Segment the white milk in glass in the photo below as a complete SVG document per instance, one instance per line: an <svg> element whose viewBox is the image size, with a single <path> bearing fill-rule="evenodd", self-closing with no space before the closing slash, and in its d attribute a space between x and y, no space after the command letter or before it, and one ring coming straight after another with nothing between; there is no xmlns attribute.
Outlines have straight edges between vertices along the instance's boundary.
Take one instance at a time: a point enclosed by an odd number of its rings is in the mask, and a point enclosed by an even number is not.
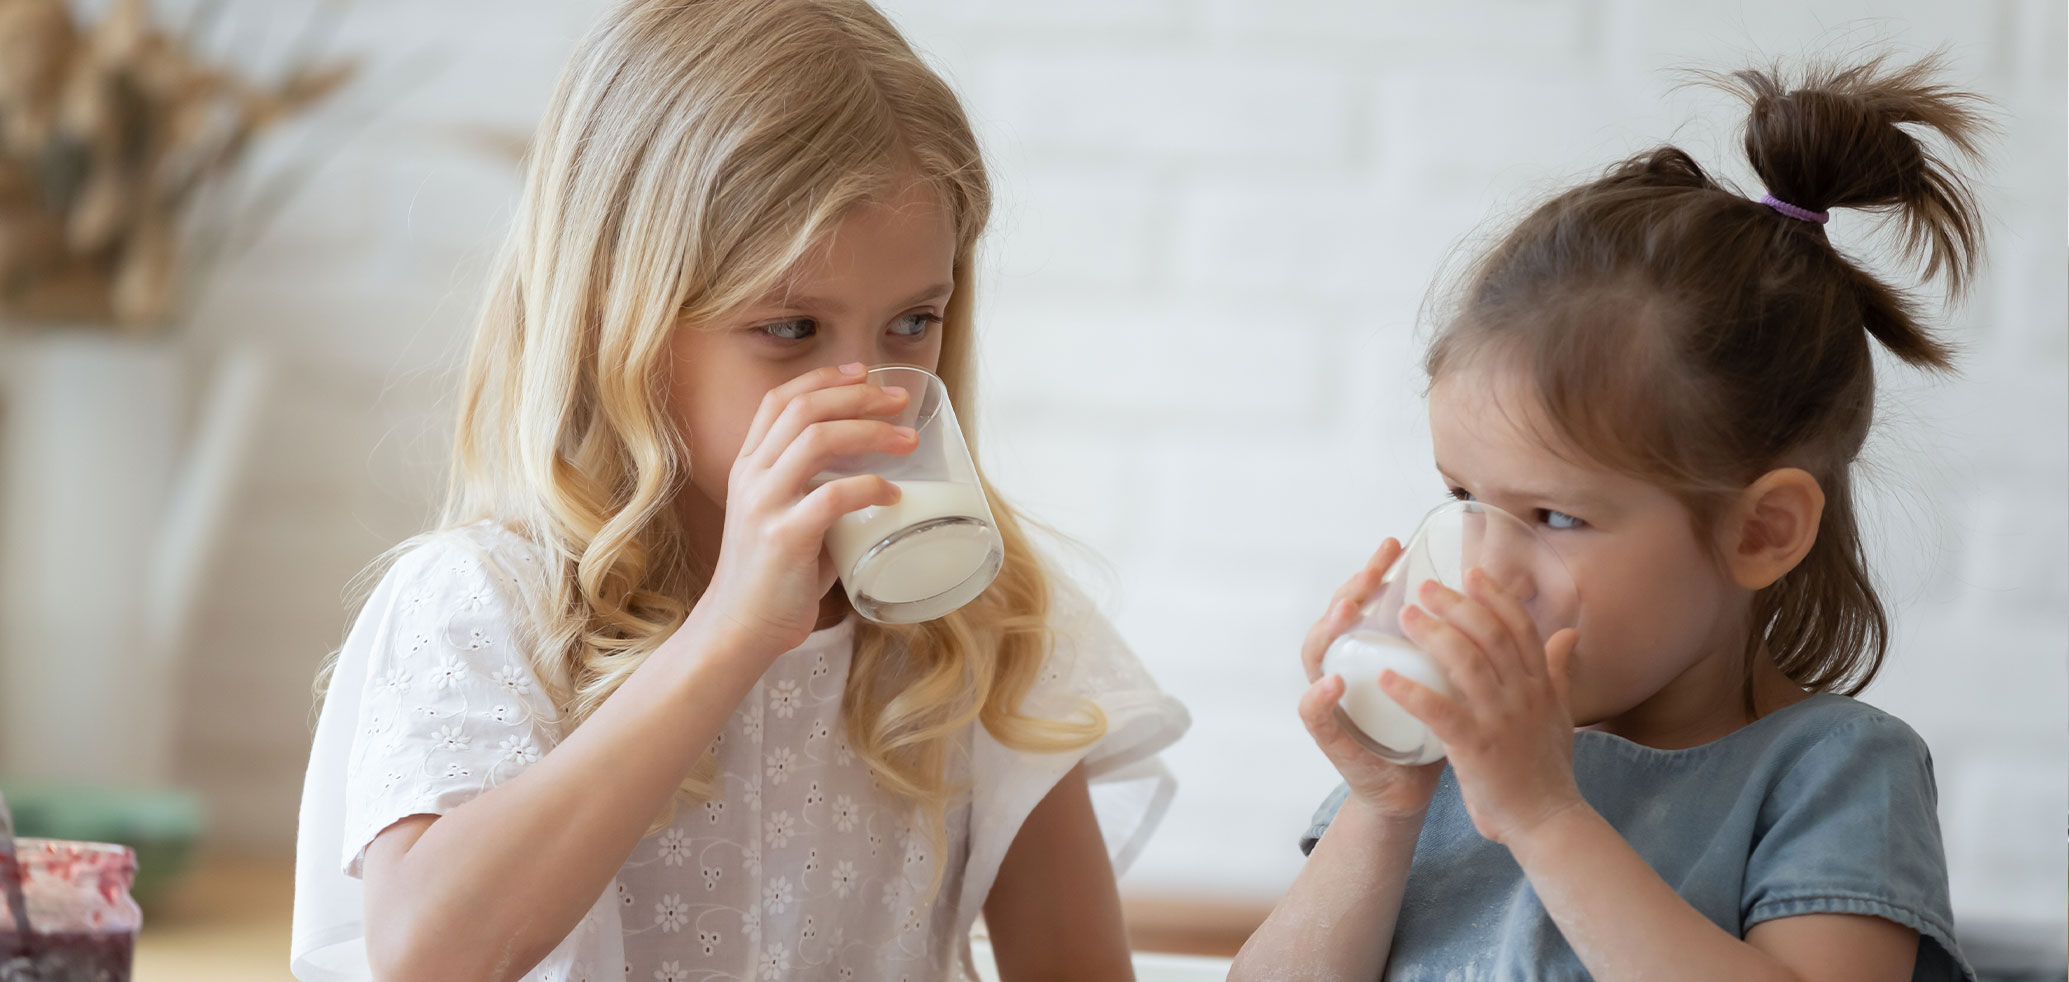
<svg viewBox="0 0 2069 982"><path fill-rule="evenodd" d="M1375 630L1365 629L1348 632L1335 640L1322 659L1322 674L1337 674L1345 680L1345 691L1337 706L1359 732L1351 734L1380 755L1398 763L1427 764L1445 757L1444 747L1420 720L1409 714L1381 690L1377 680L1385 668L1448 696L1456 695L1435 662L1405 639Z"/></svg>
<svg viewBox="0 0 2069 982"><path fill-rule="evenodd" d="M964 584L999 559L996 532L992 529L989 509L979 486L964 482L913 480L896 482L903 493L898 503L859 510L837 519L827 534L826 544L849 594L877 605L913 603L937 597ZM874 557L869 553L884 544ZM856 568L867 557L871 561Z"/></svg>

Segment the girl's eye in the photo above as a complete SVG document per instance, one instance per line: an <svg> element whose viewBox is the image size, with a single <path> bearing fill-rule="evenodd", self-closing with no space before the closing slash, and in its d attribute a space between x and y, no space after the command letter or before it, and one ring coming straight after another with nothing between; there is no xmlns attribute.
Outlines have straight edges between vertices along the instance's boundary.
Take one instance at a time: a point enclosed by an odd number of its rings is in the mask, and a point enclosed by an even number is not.
<svg viewBox="0 0 2069 982"><path fill-rule="evenodd" d="M816 324L808 319L795 319L762 325L759 330L772 338L788 341L802 340L810 337L816 333Z"/></svg>
<svg viewBox="0 0 2069 982"><path fill-rule="evenodd" d="M1550 528L1561 530L1568 530L1582 527L1585 523L1581 520L1565 513L1547 509L1538 509L1538 519Z"/></svg>
<svg viewBox="0 0 2069 982"><path fill-rule="evenodd" d="M906 315L894 323L891 329L893 335L905 338L918 338L924 336L928 328L941 322L941 316L923 312Z"/></svg>
<svg viewBox="0 0 2069 982"><path fill-rule="evenodd" d="M1449 496L1458 501L1469 501L1474 500L1472 494L1461 487L1450 487L1448 491Z"/></svg>

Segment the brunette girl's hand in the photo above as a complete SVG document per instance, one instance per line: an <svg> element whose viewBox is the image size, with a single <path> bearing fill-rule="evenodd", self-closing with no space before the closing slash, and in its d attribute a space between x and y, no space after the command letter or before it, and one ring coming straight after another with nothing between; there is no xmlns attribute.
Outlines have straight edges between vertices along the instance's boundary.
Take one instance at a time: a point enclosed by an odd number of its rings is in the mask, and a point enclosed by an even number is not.
<svg viewBox="0 0 2069 982"><path fill-rule="evenodd" d="M1460 697L1454 700L1390 671L1382 673L1381 689L1443 741L1476 829L1489 840L1508 843L1546 819L1585 802L1578 792L1572 769L1573 725L1569 701L1570 668L1577 635L1570 627L1543 641L1523 604L1482 570L1468 570L1464 594L1430 581L1419 586L1416 606L1404 607L1402 624L1412 640L1435 660Z"/></svg>
<svg viewBox="0 0 2069 982"><path fill-rule="evenodd" d="M821 600L835 582L836 572L823 544L829 527L841 516L867 507L893 504L900 498L899 487L878 475L857 475L820 483L814 479L840 456L869 453L909 454L918 446L914 430L870 417L890 416L904 408L911 395L903 390L865 383L866 366L851 364L813 370L766 393L730 471L722 544L710 583L698 603L700 613L708 608L745 647L770 659L803 643L818 621Z"/></svg>
<svg viewBox="0 0 2069 982"><path fill-rule="evenodd" d="M1390 763L1362 747L1346 732L1336 709L1345 688L1345 679L1321 673L1321 660L1332 642L1353 624L1359 610L1377 589L1383 575L1402 553L1400 542L1390 538L1384 541L1367 566L1337 590L1322 618L1311 627L1302 646L1303 664L1311 684L1300 699L1299 712L1312 738L1347 782L1352 793L1383 819L1420 819L1432 796L1443 764L1413 766Z"/></svg>

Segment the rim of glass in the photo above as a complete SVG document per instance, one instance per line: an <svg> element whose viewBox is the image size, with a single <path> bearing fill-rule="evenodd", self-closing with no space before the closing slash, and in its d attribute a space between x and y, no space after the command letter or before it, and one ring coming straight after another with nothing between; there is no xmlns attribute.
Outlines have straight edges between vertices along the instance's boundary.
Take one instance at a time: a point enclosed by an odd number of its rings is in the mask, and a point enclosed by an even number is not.
<svg viewBox="0 0 2069 982"><path fill-rule="evenodd" d="M864 379L873 381L877 373L894 371L916 373L924 378L926 384L940 390L940 397L932 413L915 413L914 429L922 429L940 417L943 408L952 406L946 390L946 384L939 376L923 367L906 363L886 363L869 367L865 370ZM915 396L919 394L908 393Z"/></svg>

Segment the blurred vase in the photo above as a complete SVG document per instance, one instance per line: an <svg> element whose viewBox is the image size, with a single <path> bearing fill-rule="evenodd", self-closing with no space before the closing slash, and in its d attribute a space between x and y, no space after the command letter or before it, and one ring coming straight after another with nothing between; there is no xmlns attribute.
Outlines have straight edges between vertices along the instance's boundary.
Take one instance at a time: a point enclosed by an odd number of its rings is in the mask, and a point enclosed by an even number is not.
<svg viewBox="0 0 2069 982"><path fill-rule="evenodd" d="M0 575L0 776L118 787L166 787L172 780L182 657L198 589L255 427L265 374L262 358L247 348L223 355L206 388L196 390L193 353L176 339L127 336L113 330L53 330L17 334L0 345Z"/></svg>

